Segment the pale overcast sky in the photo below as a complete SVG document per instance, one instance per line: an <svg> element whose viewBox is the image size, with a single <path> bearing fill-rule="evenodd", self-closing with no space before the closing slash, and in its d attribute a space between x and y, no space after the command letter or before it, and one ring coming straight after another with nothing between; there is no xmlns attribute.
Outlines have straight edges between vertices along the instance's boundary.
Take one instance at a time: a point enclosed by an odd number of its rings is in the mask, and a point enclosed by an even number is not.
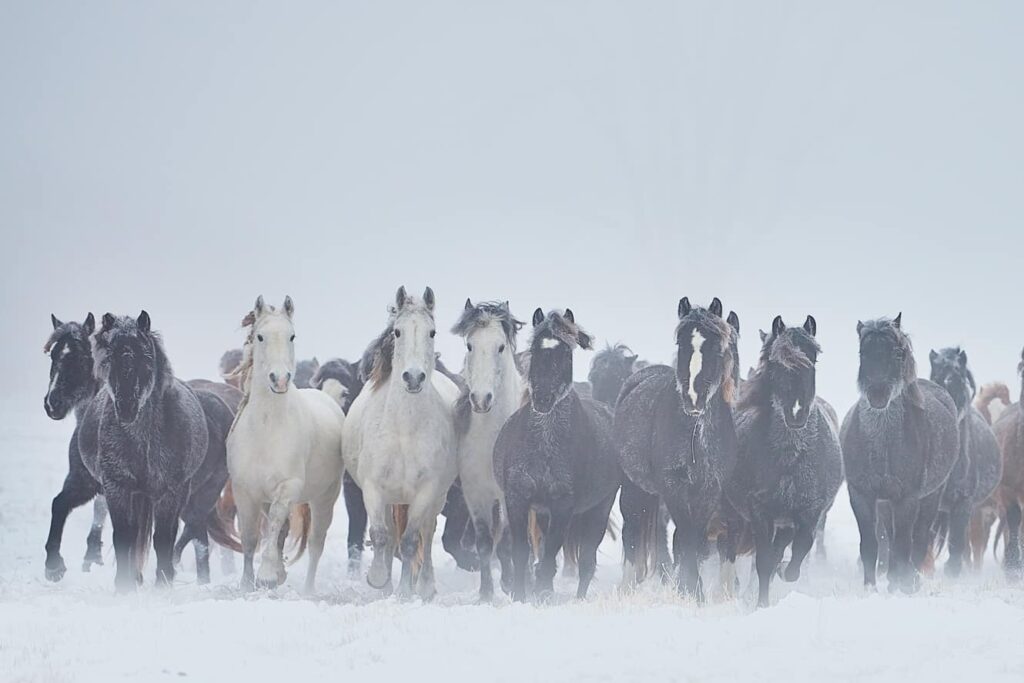
<svg viewBox="0 0 1024 683"><path fill-rule="evenodd" d="M519 0L513 3L271 2L3 2L0 6L0 219L6 258L2 274L5 351L0 357L9 392L33 408L46 391L48 363L41 352L52 312L62 319L148 309L180 377L213 376L220 352L242 340L237 324L259 293L278 303L287 292L295 298L299 356L356 356L381 326L397 285L437 291L441 329L448 330L466 297L508 299L523 320L537 307L573 307L579 321L602 341L624 341L653 362L671 359L676 303L683 294L702 304L717 295L742 318L742 367L755 362L759 328L780 312L793 325L814 313L823 349L818 390L843 412L855 398L856 320L903 312L924 375L930 346L964 344L979 380L1004 379L1017 395L1016 367L1024 340L1021 219L1024 214L1024 5L1018 2L620 2ZM461 344L445 332L437 343L453 366L460 365ZM576 374L584 375L589 356L580 354Z"/></svg>

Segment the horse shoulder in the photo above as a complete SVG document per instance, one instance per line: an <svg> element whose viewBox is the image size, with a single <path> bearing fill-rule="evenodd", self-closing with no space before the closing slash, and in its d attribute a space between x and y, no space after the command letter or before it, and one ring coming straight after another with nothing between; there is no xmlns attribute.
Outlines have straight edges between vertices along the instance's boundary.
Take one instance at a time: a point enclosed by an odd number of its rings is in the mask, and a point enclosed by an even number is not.
<svg viewBox="0 0 1024 683"><path fill-rule="evenodd" d="M434 372L431 376L431 382L438 395L447 407L449 411L453 410L454 405L459 398L462 392L458 385L443 373L439 372Z"/></svg>

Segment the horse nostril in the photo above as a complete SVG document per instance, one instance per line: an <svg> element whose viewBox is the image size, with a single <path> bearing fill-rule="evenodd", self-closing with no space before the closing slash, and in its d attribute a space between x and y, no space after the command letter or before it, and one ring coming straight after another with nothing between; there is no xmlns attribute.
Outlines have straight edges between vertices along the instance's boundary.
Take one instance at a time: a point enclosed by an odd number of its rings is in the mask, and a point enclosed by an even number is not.
<svg viewBox="0 0 1024 683"><path fill-rule="evenodd" d="M493 399L493 394L489 392L490 393L487 393L484 400L484 405L488 407L491 403Z"/></svg>
<svg viewBox="0 0 1024 683"><path fill-rule="evenodd" d="M276 373L272 372L270 373L269 374L269 378L272 384L277 384L277 377Z"/></svg>
<svg viewBox="0 0 1024 683"><path fill-rule="evenodd" d="M411 375L408 371L404 371L402 375L402 379L408 384L411 380Z"/></svg>
<svg viewBox="0 0 1024 683"><path fill-rule="evenodd" d="M425 381L426 377L426 376L425 372L420 372L418 379L418 382L421 383Z"/></svg>

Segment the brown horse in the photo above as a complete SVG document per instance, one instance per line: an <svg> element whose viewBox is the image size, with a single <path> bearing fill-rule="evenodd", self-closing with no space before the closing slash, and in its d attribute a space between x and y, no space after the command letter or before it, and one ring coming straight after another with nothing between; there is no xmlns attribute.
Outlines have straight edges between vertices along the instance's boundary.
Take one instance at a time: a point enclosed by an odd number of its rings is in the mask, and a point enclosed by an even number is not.
<svg viewBox="0 0 1024 683"><path fill-rule="evenodd" d="M971 553L971 566L976 571L980 571L990 536L992 526L999 517L998 507L994 498L990 497L975 509L971 516L969 528L969 537ZM974 406L991 426L1011 404L1008 386L1000 382L992 382L982 386L974 402Z"/></svg>
<svg viewBox="0 0 1024 683"><path fill-rule="evenodd" d="M1003 565L1010 580L1019 580L1022 574L1021 549L1021 537L1022 505L1024 505L1024 414L1020 401L1007 408L993 426L1004 460L1004 467L1002 479L993 497L1000 513L1000 522L1006 533L1006 547ZM1018 373L1024 376L1024 351L1018 369ZM1021 397L1024 401L1024 386Z"/></svg>

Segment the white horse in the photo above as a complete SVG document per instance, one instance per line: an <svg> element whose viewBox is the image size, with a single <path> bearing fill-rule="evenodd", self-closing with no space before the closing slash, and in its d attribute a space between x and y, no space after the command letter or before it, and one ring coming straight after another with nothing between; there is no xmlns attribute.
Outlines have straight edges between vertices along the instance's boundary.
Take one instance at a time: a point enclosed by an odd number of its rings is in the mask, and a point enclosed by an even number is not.
<svg viewBox="0 0 1024 683"><path fill-rule="evenodd" d="M468 386L456 405L456 428L458 439L458 466L462 489L476 532L477 549L481 567L480 598L484 601L491 600L494 591L490 565L495 542L501 543L505 529L505 516L501 510L505 498L494 476L493 455L496 438L506 421L523 403L525 392L524 382L515 362L516 333L524 325L510 313L508 303L481 303L474 305L468 298L461 316L451 332L465 338L467 350L462 373ZM511 557L510 552L499 552L502 570L502 586L510 588L511 574Z"/></svg>
<svg viewBox="0 0 1024 683"><path fill-rule="evenodd" d="M413 593L414 566L419 565L416 591L424 600L435 594L431 549L437 518L445 503L447 493L457 474L452 406L460 393L455 383L434 369L434 294L428 286L421 300L407 295L404 286L397 291L395 306L391 308L388 326L373 344L373 368L367 383L350 408L345 428L345 465L362 490L369 523L369 535L374 554L367 578L370 586L390 591L392 562L397 546L403 564L398 594L404 597Z"/></svg>
<svg viewBox="0 0 1024 683"><path fill-rule="evenodd" d="M283 582L286 576L279 539L294 505L308 502L311 513L308 545L309 559L305 588L308 593L314 591L316 572L340 488L343 468L342 435L345 416L338 404L323 392L312 389L297 389L292 380L295 371L293 303L287 296L281 310L264 304L262 295L242 324L250 328L243 359L243 399L227 442L227 461L237 507L244 558L243 586L254 586L253 559L259 540L262 512L268 516L267 539L256 580L260 586L273 587Z"/></svg>

